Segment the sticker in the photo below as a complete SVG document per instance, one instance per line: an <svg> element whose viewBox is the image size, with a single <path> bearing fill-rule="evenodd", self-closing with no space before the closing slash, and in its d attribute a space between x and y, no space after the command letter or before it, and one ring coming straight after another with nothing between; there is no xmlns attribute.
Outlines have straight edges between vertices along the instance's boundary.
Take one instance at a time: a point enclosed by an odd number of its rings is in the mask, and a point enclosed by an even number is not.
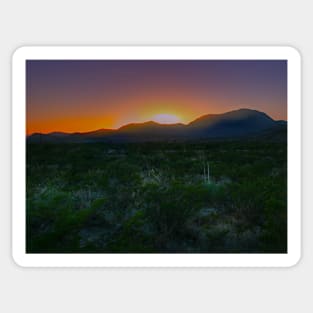
<svg viewBox="0 0 313 313"><path fill-rule="evenodd" d="M13 54L13 143L12 252L16 264L28 267L52 266L89 267L222 267L252 267L293 266L300 258L301 182L301 130L300 55L294 48L288 47L21 47Z"/></svg>

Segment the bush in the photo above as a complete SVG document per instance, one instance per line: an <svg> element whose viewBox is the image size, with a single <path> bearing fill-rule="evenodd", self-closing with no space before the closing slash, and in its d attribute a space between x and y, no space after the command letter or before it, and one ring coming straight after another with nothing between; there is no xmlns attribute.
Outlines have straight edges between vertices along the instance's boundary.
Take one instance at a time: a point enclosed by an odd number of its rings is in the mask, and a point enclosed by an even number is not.
<svg viewBox="0 0 313 313"><path fill-rule="evenodd" d="M95 211L95 207L88 207L81 209L77 209L75 206L75 202L69 193L56 190L53 188L48 188L37 198L27 201L27 250L33 252L54 252L71 251L73 252L79 250L79 231L82 226L87 223Z"/></svg>

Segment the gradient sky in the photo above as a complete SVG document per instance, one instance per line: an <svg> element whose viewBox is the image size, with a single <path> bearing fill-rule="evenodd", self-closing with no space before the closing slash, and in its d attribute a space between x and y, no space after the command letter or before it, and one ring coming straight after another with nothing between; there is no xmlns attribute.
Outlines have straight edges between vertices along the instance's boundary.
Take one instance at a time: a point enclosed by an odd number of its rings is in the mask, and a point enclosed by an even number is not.
<svg viewBox="0 0 313 313"><path fill-rule="evenodd" d="M74 132L95 130L101 128L116 128L131 122L141 122L163 118L170 117L182 123L187 123L204 114L220 113L241 108L250 108L265 112L273 118L287 120L287 62L283 60L251 60L244 61L232 60L137 60L116 60L112 61L104 60L28 60L26 66L27 126L27 134L38 132L46 133L54 131Z"/></svg>

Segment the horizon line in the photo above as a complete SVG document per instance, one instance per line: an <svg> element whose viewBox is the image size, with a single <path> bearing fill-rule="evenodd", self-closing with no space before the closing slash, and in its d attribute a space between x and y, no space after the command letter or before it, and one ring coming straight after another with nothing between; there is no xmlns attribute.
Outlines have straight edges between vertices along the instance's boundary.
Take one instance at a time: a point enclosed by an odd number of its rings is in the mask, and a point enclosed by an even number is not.
<svg viewBox="0 0 313 313"><path fill-rule="evenodd" d="M134 125L152 123L163 126L178 125L182 125L186 126L193 122L194 121L202 117L210 115L214 116L215 115L221 115L242 110L254 111L266 114L268 116L275 121L282 121L287 122L287 120L281 119L276 120L271 117L268 113L254 109L244 108L240 108L234 110L222 112L223 113L212 113L204 114L194 119L187 123L180 122L176 123L160 123L152 120L148 120L143 122L133 122L127 123L115 128L103 128L93 129L85 131L73 131L69 132L54 130L56 131L46 132L40 132L36 131L29 134L28 135L26 131L26 137L27 137L38 134L45 135L53 134L56 133L72 135L75 134L84 134L103 130L112 131L116 131L126 126L130 125Z"/></svg>

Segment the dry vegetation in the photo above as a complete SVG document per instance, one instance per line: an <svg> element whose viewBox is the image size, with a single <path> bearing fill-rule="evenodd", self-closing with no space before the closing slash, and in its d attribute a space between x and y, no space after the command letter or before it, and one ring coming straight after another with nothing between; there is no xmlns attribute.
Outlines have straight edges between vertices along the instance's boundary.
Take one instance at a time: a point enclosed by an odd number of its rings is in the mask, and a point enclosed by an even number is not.
<svg viewBox="0 0 313 313"><path fill-rule="evenodd" d="M27 253L105 253L109 252L124 253L180 253L285 253L287 248L287 156L286 143L250 142L231 142L193 143L150 143L113 145L101 143L85 144L27 144ZM209 162L209 178L207 167Z"/></svg>

